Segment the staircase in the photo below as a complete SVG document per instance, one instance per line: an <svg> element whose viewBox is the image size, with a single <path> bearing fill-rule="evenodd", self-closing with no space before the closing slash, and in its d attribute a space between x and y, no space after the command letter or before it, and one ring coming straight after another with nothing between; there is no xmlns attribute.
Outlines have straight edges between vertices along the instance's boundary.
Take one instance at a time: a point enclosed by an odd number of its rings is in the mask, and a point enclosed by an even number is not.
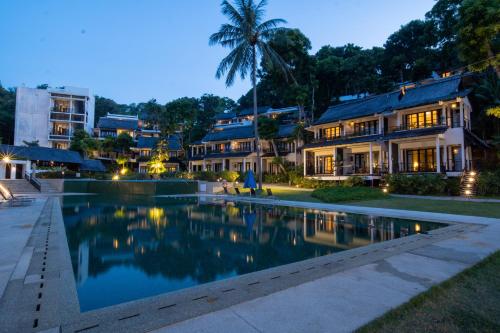
<svg viewBox="0 0 500 333"><path fill-rule="evenodd" d="M56 182L59 180L42 179L37 178L37 179L41 186L41 193L58 193L62 192L57 188L55 181Z"/></svg>
<svg viewBox="0 0 500 333"><path fill-rule="evenodd" d="M477 193L477 173L473 171L464 171L461 178L460 187L460 192L461 196L469 198L475 196Z"/></svg>
<svg viewBox="0 0 500 333"><path fill-rule="evenodd" d="M30 182L24 179L20 179L10 180L6 179L8 180L0 180L0 185L11 190L14 195L25 194L30 194L39 193L37 189L32 185L31 186Z"/></svg>

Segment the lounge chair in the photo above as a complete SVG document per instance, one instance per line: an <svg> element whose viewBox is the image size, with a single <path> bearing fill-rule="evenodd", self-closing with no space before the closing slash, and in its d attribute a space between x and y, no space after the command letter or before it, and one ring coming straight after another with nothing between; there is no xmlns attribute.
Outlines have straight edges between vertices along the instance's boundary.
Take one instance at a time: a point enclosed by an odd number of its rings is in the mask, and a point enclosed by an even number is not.
<svg viewBox="0 0 500 333"><path fill-rule="evenodd" d="M278 198L274 195L273 194L272 190L269 188L266 189L267 195L267 197L274 199L276 199Z"/></svg>
<svg viewBox="0 0 500 333"><path fill-rule="evenodd" d="M256 197L256 193L255 189L251 188L250 191L252 197Z"/></svg>
<svg viewBox="0 0 500 333"><path fill-rule="evenodd" d="M238 196L241 195L241 193L239 189L240 188L235 187L234 190L237 196L238 194Z"/></svg>
<svg viewBox="0 0 500 333"><path fill-rule="evenodd" d="M28 205L34 201L35 200L34 198L26 197L19 197L15 196L9 188L7 188L7 193L4 191L0 191L1 197L5 200L4 204L5 203L10 206L21 206Z"/></svg>

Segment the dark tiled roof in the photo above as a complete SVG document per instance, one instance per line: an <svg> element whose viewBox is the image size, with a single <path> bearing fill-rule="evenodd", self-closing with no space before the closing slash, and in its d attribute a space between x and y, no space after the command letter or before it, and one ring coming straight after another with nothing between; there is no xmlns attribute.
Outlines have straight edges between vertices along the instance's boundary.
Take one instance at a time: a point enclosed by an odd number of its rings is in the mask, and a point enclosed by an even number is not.
<svg viewBox="0 0 500 333"><path fill-rule="evenodd" d="M347 120L356 118L366 116L428 104L435 103L441 100L449 100L460 96L463 97L470 93L470 90L460 90L461 76L455 76L450 78L440 79L435 82L421 85L407 90L405 95L400 98L400 90L389 93L370 97L354 101L332 106L315 122L315 125L342 120Z"/></svg>
<svg viewBox="0 0 500 333"><path fill-rule="evenodd" d="M297 125L295 124L286 124L284 125L280 125L279 128L278 135L277 133L277 138L287 138L292 136L295 129Z"/></svg>
<svg viewBox="0 0 500 333"><path fill-rule="evenodd" d="M422 136L439 134L443 133L447 130L448 126L437 126L435 127L423 128L419 129L409 130L398 131L385 135L383 138L385 141L394 139L409 138Z"/></svg>
<svg viewBox="0 0 500 333"><path fill-rule="evenodd" d="M97 160L85 159L81 165L80 166L80 170L82 171L101 172L106 172L106 168L100 160Z"/></svg>
<svg viewBox="0 0 500 333"><path fill-rule="evenodd" d="M254 110L252 106L251 108L247 108L242 110L238 112L238 116L250 116L254 114ZM262 107L258 107L257 110L258 114L262 114L267 112L271 107L269 106L260 106Z"/></svg>
<svg viewBox="0 0 500 333"><path fill-rule="evenodd" d="M128 119L120 119L105 117L101 117L98 122L97 127L97 128L108 129L118 129L135 130L139 129L138 120Z"/></svg>
<svg viewBox="0 0 500 333"><path fill-rule="evenodd" d="M138 138L137 147L137 148L142 149L152 149L156 148L160 139L161 138L155 137L142 137L142 136ZM168 140L168 149L171 150L182 150L182 147L180 137L177 135L171 135Z"/></svg>
<svg viewBox="0 0 500 333"><path fill-rule="evenodd" d="M216 115L215 115L214 119L217 120L228 120L233 118L236 117L236 113L232 112L228 112L230 113L220 113Z"/></svg>
<svg viewBox="0 0 500 333"><path fill-rule="evenodd" d="M333 140L318 142L308 144L304 145L304 148L308 148L325 147L329 146L345 144L354 143L360 143L373 141L377 141L382 140L383 136L379 134L375 134L377 135L369 135L365 136L341 138Z"/></svg>
<svg viewBox="0 0 500 333"><path fill-rule="evenodd" d="M0 154L5 154L12 155L11 159L27 159L33 161L52 161L60 163L65 163L80 164L83 160L79 153L74 151L50 148L40 147L28 147L18 146L4 145L0 145Z"/></svg>
<svg viewBox="0 0 500 333"><path fill-rule="evenodd" d="M202 140L202 142L209 142L226 141L238 139L245 139L254 137L254 129L253 125L249 126L243 126L231 128L220 130L215 130L207 134Z"/></svg>

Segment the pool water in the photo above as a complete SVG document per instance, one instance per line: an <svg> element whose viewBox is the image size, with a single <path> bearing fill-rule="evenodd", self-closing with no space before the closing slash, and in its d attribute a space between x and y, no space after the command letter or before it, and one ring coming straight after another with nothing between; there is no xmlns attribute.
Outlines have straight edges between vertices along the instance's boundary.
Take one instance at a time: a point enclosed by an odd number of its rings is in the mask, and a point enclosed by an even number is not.
<svg viewBox="0 0 500 333"><path fill-rule="evenodd" d="M442 224L337 212L323 212L291 207L266 205L196 198L165 199L135 196L110 197L106 196L79 196L63 198L63 214L81 310L86 311L169 292L302 260L432 230L446 225Z"/></svg>

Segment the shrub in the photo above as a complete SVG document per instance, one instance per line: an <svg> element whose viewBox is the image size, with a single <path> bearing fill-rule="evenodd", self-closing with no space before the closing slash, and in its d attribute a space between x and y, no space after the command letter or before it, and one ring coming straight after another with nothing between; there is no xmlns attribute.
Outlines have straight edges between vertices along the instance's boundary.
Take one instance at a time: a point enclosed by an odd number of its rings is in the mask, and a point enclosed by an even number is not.
<svg viewBox="0 0 500 333"><path fill-rule="evenodd" d="M500 169L495 171L488 171L482 172L478 175L477 186L477 194L486 196L491 195L500 195Z"/></svg>
<svg viewBox="0 0 500 333"><path fill-rule="evenodd" d="M446 194L447 183L444 177L440 175L408 175L394 174L386 176L386 181L389 186L389 191L393 193L404 194L424 195L435 194Z"/></svg>
<svg viewBox="0 0 500 333"><path fill-rule="evenodd" d="M365 182L364 182L363 178L362 178L358 176L349 176L342 184L343 186L348 187L364 186Z"/></svg>
<svg viewBox="0 0 500 333"><path fill-rule="evenodd" d="M333 187L317 189L312 192L312 197L313 197L325 202L332 203L351 201L358 201L378 199L383 199L389 196L385 194L378 188L362 187L354 187L336 186L338 187Z"/></svg>
<svg viewBox="0 0 500 333"><path fill-rule="evenodd" d="M240 175L239 173L235 171L230 171L226 170L224 171L223 171L219 174L220 178L224 179L229 182L233 182L237 181L240 177Z"/></svg>

